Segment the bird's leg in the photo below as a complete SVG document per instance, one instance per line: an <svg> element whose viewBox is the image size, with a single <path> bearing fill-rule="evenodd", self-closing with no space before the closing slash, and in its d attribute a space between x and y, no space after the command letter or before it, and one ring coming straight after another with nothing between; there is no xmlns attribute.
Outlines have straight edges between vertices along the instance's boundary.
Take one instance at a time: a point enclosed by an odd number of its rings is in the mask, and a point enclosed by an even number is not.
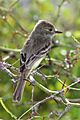
<svg viewBox="0 0 80 120"><path fill-rule="evenodd" d="M35 82L35 80L33 76L31 75L30 74L29 79L30 85L34 86Z"/></svg>
<svg viewBox="0 0 80 120"><path fill-rule="evenodd" d="M49 66L50 65L51 67L52 63L51 59L49 55L50 54L47 54Z"/></svg>
<svg viewBox="0 0 80 120"><path fill-rule="evenodd" d="M44 80L45 82L46 78L46 74L45 76L38 68L31 73L33 75L37 75L41 77L43 81Z"/></svg>

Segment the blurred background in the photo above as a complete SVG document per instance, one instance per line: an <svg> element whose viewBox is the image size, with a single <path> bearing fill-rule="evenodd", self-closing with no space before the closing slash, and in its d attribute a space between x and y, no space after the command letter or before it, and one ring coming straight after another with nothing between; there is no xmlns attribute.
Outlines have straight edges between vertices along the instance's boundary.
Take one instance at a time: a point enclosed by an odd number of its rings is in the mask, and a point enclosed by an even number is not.
<svg viewBox="0 0 80 120"><path fill-rule="evenodd" d="M43 64L47 65L47 67L43 67L40 71L44 74L49 75L54 75L58 74L60 79L64 82L65 81L67 86L73 82L74 82L73 76L79 79L80 75L80 0L0 0L0 61L4 61L4 62L8 63L17 68L19 68L19 59L20 55L19 51L22 47L25 41L32 30L34 26L38 20L43 19L49 21L56 26L56 28L64 32L60 35L56 35L54 39L58 44L55 48L50 51L49 56L53 61L54 62L46 60L48 59L43 60L41 64L43 65ZM14 115L18 117L22 114L32 106L32 86L27 82L23 97L21 102L16 104L12 102L13 94L15 87L10 76L5 71L1 70L0 71L0 97L3 101L5 105ZM65 110L65 105L61 103L57 102L53 100L50 100L36 107L36 111L37 111L36 115L40 117L33 119L35 120L48 120L48 119L52 120L56 120L57 119L57 115L52 115L49 119L49 115L52 111L56 111L60 112ZM42 84L43 85L47 88L51 90L61 90L63 85L55 78L50 78L45 81L42 80L40 76L35 76L35 80ZM75 106L73 107L72 107L70 111L62 117L62 120L80 120L80 107ZM41 100L48 96L48 95L37 86L35 86L34 89L34 103L36 103ZM3 107L1 103L0 105L0 119L3 120L14 120ZM67 92L66 92L65 96L70 99L79 99L80 97L80 92L75 90L71 90ZM23 120L26 120L30 118L32 114L32 110L23 117ZM80 83L79 83L74 87L80 88ZM14 74L18 73L12 70L11 70Z"/></svg>

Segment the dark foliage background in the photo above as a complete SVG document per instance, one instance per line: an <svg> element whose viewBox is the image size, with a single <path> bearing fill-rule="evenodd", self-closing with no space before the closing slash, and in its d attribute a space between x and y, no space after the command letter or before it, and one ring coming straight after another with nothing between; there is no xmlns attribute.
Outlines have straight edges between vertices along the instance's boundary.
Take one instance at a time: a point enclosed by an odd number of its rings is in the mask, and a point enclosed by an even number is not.
<svg viewBox="0 0 80 120"><path fill-rule="evenodd" d="M10 0L0 0L0 61L5 61L5 62L10 64L15 67L19 68L19 54L18 49L21 49L28 35L32 30L34 26L39 19L44 19L49 21L53 23L56 27L58 29L63 31L63 34L55 36L54 40L56 40L60 42L58 47L56 47L50 51L49 55L53 62L47 60L47 56L45 60L43 60L41 64L44 64L48 66L47 68L44 67L40 70L43 74L48 75L58 75L60 80L64 83L65 82L67 86L76 81L77 80L72 78L79 78L80 76L80 0L16 0L18 1ZM32 88L31 84L29 87L29 82L27 82L23 97L21 102L16 104L12 102L12 99L15 86L11 80L11 77L4 71L0 70L0 97L3 101L5 105L10 111L12 113L16 116L18 117L26 111L32 106ZM55 111L57 114L56 110L57 111L59 112L64 111L65 107L64 103L56 102L53 100L49 100L40 105L36 107L36 111L35 116L39 116L34 118L34 119L41 120L49 120L47 119L54 120L58 119L56 114L52 115L49 119L49 116L50 112ZM35 80L37 81L47 88L51 90L61 90L64 85L61 84L56 77L54 77L46 79L46 82L42 80L42 78L37 75L36 77L35 75ZM80 105L79 107L75 105L75 106L71 107L71 110L66 114L62 118L62 120L80 120ZM80 89L80 83L79 83L72 87L78 88L78 91L77 89L68 91L64 93L67 98L80 101L80 92L79 87ZM48 95L37 86L35 84L34 89L34 104L41 100L46 98ZM12 120L15 118L12 118L8 112L4 109L2 104L0 104L0 119L3 120ZM24 120L29 119L32 115L32 111L29 111L22 119ZM10 70L15 74L18 72L14 72L11 68ZM51 64L48 63L51 62Z"/></svg>

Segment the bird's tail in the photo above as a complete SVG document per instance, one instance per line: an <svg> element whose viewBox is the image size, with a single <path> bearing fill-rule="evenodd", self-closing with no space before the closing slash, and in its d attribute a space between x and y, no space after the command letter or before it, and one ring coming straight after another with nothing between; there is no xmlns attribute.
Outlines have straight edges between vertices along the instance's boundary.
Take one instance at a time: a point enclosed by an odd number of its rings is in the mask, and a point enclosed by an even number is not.
<svg viewBox="0 0 80 120"><path fill-rule="evenodd" d="M25 82L25 74L21 73L21 74L18 86L17 86L13 95L13 101L16 102L20 101L24 90L26 80Z"/></svg>

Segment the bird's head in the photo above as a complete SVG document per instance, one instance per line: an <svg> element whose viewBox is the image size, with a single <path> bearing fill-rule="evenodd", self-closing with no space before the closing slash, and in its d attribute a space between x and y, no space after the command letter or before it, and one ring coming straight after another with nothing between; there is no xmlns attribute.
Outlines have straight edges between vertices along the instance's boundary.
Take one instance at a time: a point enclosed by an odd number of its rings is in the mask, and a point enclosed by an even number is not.
<svg viewBox="0 0 80 120"><path fill-rule="evenodd" d="M54 25L49 22L45 20L39 20L35 26L34 30L35 29L38 33L44 34L48 36L52 36L51 37L57 33L61 33L63 32L56 30L58 29L55 29Z"/></svg>

